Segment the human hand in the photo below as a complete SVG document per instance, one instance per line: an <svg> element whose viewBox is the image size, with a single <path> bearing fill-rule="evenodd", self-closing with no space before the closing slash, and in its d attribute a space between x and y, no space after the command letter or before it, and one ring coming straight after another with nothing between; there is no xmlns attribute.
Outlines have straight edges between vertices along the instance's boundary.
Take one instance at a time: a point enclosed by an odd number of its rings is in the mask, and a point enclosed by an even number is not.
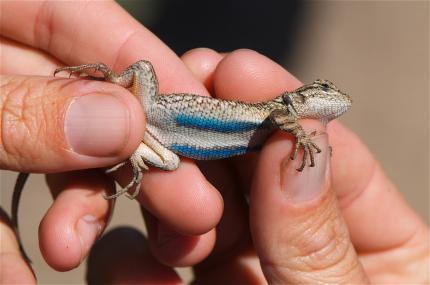
<svg viewBox="0 0 430 285"><path fill-rule="evenodd" d="M315 138L318 145L324 149L317 157L316 168L307 168L300 174L295 169L301 160L291 161L289 157L294 141L289 135L279 132L269 139L259 156L257 165L254 170L256 155L200 164L201 168L210 181L222 192L225 204L223 217L216 230L217 238L214 249L207 259L194 267L195 284L269 284L350 283L420 283L428 282L426 274L428 262L428 228L408 206L368 150L354 134L337 122L330 122L326 128L315 121L302 121L308 130L326 131L328 135L320 135ZM111 232L101 240L90 257L87 279L94 283L126 282L153 283L169 282L179 284L182 280L168 265L175 265L185 247L194 247L193 243L186 244L181 242L184 237L161 223L147 212L145 217L149 233L148 240L135 231L124 229ZM301 84L294 77L278 65L261 55L247 50L239 50L223 56L207 49L198 49L189 52L182 57L187 65L202 82L220 98L250 101L266 100L286 90L293 90ZM329 157L328 138L333 149L333 157ZM251 188L248 210L245 196Z"/></svg>
<svg viewBox="0 0 430 285"><path fill-rule="evenodd" d="M127 158L134 150L142 139L145 126L144 115L138 101L126 90L118 86L101 82L52 78L53 71L63 64L70 65L88 62L103 61L117 71L140 59L146 59L152 62L159 78L161 92L168 93L175 91L208 94L203 85L197 81L174 53L150 32L139 24L114 2L1 2L1 65L2 99L0 161L1 169L43 173L64 172L60 174L50 174L47 179L55 200L40 225L39 236L42 255L50 266L57 270L69 270L79 265L84 259L92 245L105 228L110 210L110 203L102 198L101 191L112 192L114 186L113 179L96 170L72 171L113 165ZM218 193L205 179L193 162L187 161L174 173L163 178L163 183L156 182L161 173L148 173L145 177L145 193L140 198L146 209L165 223L184 234L193 235L202 234L202 239L214 240L211 230L218 221L222 211L222 200ZM35 282L19 253L15 238L4 216L1 226L2 235L1 252L9 258L1 258L2 283L8 283L12 280L27 283ZM196 262L208 254L208 249L202 249L196 254L183 261L184 264ZM173 199L176 205L174 209L170 206ZM176 211L182 211L184 215L178 216ZM201 217L190 222L190 217ZM173 183L176 189L171 192Z"/></svg>

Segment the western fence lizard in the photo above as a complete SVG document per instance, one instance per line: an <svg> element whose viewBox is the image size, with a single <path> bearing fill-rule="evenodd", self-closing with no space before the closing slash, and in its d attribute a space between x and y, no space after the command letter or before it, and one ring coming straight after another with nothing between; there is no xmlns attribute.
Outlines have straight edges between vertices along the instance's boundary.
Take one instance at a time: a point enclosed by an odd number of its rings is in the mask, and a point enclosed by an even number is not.
<svg viewBox="0 0 430 285"><path fill-rule="evenodd" d="M347 111L352 102L349 96L341 91L333 84L326 80L316 80L311 84L305 85L291 92L286 91L268 102L252 103L224 100L185 93L180 93L163 95L159 94L157 77L150 62L142 60L133 64L121 73L117 74L104 64L100 63L59 68L53 74L63 71L82 74L86 71L93 70L101 72L104 77L85 76L89 79L97 79L117 84L129 89L140 101L147 120L146 131L142 142L129 159L133 172L133 178L130 183L113 195L104 197L108 199L115 198L134 188L131 199L138 195L142 178L142 171L148 169L148 165L165 170L175 170L179 165L179 155L199 160L207 160L220 159L243 154L260 148L267 138L274 130L279 129L291 134L297 139L290 159L296 159L299 148L303 149L302 163L297 170L302 171L306 165L314 166L314 153L322 151L312 140L312 134L307 134L299 123L298 119L307 118L316 119L326 123ZM19 199L27 174L21 174L15 187L12 205L12 222L17 231L17 215ZM106 171L111 173L124 165L127 161L118 164Z"/></svg>

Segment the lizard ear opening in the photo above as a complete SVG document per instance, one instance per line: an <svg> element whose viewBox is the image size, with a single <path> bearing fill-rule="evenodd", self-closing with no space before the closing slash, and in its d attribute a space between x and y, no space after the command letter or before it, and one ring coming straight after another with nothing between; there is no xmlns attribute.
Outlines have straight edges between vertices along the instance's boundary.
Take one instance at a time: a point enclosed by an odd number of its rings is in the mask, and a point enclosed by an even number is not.
<svg viewBox="0 0 430 285"><path fill-rule="evenodd" d="M292 95L290 94L284 94L282 97L284 103L287 107L290 113L297 115L297 111L294 106L293 103Z"/></svg>
<svg viewBox="0 0 430 285"><path fill-rule="evenodd" d="M286 106L288 106L292 105L292 100L289 94L285 94L282 96L283 102Z"/></svg>

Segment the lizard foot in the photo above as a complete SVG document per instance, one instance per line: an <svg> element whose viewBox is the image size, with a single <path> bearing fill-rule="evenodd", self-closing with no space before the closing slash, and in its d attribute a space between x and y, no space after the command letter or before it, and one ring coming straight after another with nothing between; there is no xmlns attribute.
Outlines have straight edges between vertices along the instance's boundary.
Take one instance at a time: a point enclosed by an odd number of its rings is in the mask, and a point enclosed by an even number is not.
<svg viewBox="0 0 430 285"><path fill-rule="evenodd" d="M131 181L123 188L118 191L112 195L104 195L104 198L108 200L116 198L124 194L131 199L135 199L140 192L141 183L143 176L143 171L149 169L142 159L138 159L133 156L129 159L132 169L133 177ZM106 170L105 173L110 173L116 171L120 168L125 165L127 161L118 164ZM134 192L131 194L126 193L134 187L135 188Z"/></svg>
<svg viewBox="0 0 430 285"><path fill-rule="evenodd" d="M290 157L293 160L297 159L296 158L298 153L298 149L301 147L303 150L303 155L302 162L299 168L297 168L297 171L302 171L306 165L307 160L308 156L310 158L310 162L309 166L314 168L315 164L315 160L314 156L315 152L320 154L321 150L312 140L312 137L315 136L316 132L315 131L309 134L303 131L301 131L296 134L296 143L295 143L293 152Z"/></svg>
<svg viewBox="0 0 430 285"><path fill-rule="evenodd" d="M303 148L303 155L302 162L299 168L296 170L302 172L305 166L306 167L308 156L310 160L309 167L315 167L315 161L314 156L315 152L320 153L321 149L313 142L312 137L316 136L316 131L313 131L308 134L297 121L297 116L296 111L293 109L286 113L284 110L275 110L270 113L270 120L277 126L282 130L294 136L296 140L290 159L295 160L297 156L299 148Z"/></svg>

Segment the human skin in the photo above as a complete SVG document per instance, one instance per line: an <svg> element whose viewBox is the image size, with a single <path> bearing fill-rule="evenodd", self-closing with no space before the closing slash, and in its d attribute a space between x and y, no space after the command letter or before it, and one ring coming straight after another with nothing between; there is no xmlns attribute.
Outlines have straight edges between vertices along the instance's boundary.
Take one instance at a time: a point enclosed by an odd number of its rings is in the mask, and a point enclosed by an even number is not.
<svg viewBox="0 0 430 285"><path fill-rule="evenodd" d="M363 282L368 279L377 282L424 280L428 237L427 228L406 204L373 157L355 135L335 121L326 130L334 151L331 159L327 159L327 139L324 135L316 139L326 151L317 157L317 166L299 175L289 172L292 138L284 134L275 134L267 143L257 160L256 155L201 165L204 176L191 160L184 159L179 170L173 172L151 171L145 174L142 192L138 199L143 206L149 235L148 240L131 230L116 231L103 238L90 257L88 279L108 282L149 281L181 283L180 279L169 266L196 265L196 280L205 284L211 282L262 283L265 279L270 283L302 283L310 280ZM166 48L156 39L162 62L171 55L172 69L157 62L157 55L141 53L139 58L128 58L132 36L111 57L121 59L122 50L126 50L124 63L113 63L112 58L94 58L100 54L81 55L89 62L103 61L117 70L141 58L149 59L155 65L163 93L184 91L204 95L210 90L220 98L254 102L269 99L285 91L298 87L301 83L281 67L258 53L245 50L235 51L225 56L206 49L193 50L181 57L188 69ZM86 255L105 224L110 205L101 198L100 191L112 191L112 180L95 170L48 175L48 183L56 199L41 224L40 233L42 253L49 264L60 271L76 267ZM52 78L14 76L5 80L19 86L36 86L29 93L30 98L49 97L65 110L73 97L89 91L117 95L136 117L131 119L130 143L109 157L72 157L65 162L63 149L44 149L44 138L54 134L40 131L30 141L40 146L33 155L31 146L21 145L24 155L2 159L2 168L45 172L53 170L52 165L60 166L60 171L110 165L128 156L141 138L143 115L136 100L125 91L108 84L97 82L89 84L74 80L58 79L51 83ZM9 49L2 59L2 74L24 74L30 70L36 74L47 75L61 63L78 64L78 54L71 53L64 58L57 54L63 51L44 51L58 58L52 58L35 49L2 40L2 47ZM12 232L3 223L2 234L7 242L2 251L13 258L1 259L15 276L2 274L3 278L24 278L19 281L31 281L32 276L19 256ZM114 4L98 4L117 16L107 18L118 22L118 10ZM71 241L68 245L76 248L65 254L58 234ZM307 129L324 131L324 127L315 122L302 122ZM30 158L46 153L46 164L35 165ZM151 38L141 42L136 35L136 49L147 46ZM96 48L81 46L72 49L90 53ZM48 112L57 122L61 107ZM243 194L250 191L250 216ZM165 75L163 84L163 67L168 74L177 63L179 72ZM297 256L309 256L307 264L298 261ZM184 76L171 86L171 76ZM46 132L63 133L64 129L57 127ZM75 206L73 212L62 210L71 203ZM333 239L339 251L329 251ZM87 3L78 15L92 9ZM223 202L218 192L222 193L226 210L222 214ZM80 25L58 17L68 25ZM63 8L59 5L55 13L57 18ZM22 59L21 65L9 59ZM257 264L260 260L265 277ZM125 27L130 22L124 14ZM143 29L137 24L129 29ZM40 120L37 113L31 120ZM27 170L28 165L39 168ZM321 267L327 270L308 270ZM102 40L92 44L98 47ZM222 213L221 223L215 229ZM47 66L53 68L45 74ZM109 246L109 251L99 249ZM119 250L127 245L129 250ZM120 240L128 240L125 246ZM255 244L250 244L251 235Z"/></svg>
<svg viewBox="0 0 430 285"><path fill-rule="evenodd" d="M40 226L39 236L42 254L49 265L57 270L69 270L79 265L87 254L89 249L104 228L110 211L109 202L104 200L101 193L113 191L113 179L95 170L72 171L112 165L129 157L142 139L145 126L144 114L138 101L126 90L120 87L103 83L64 79L51 77L54 69L64 64L71 65L89 61L101 61L119 71L133 62L145 58L154 64L160 83L160 92L167 93L179 91L208 95L207 91L175 54L156 37L132 18L114 2L1 2L2 50L2 118L11 120L2 122L2 146L0 156L2 169L31 172L63 172L48 177L48 183L55 199ZM191 254L184 264L198 262L209 253L215 237L213 228L218 222L222 213L223 204L220 194L205 178L191 160L182 164L179 170L164 178L166 184L162 185L149 177L161 175L157 173L147 173L145 187L148 194L139 198L144 207L167 225L184 234L200 236L199 243L204 247L195 254ZM83 123L82 131L66 134L64 126L68 118L74 116L69 114L71 102L77 103L76 98L86 98L88 108L100 109L101 104L114 112L111 118L105 114L89 113L88 123L96 116L110 121L104 122L97 118L89 131ZM70 143L85 132L89 137L79 137L79 141L98 140L96 147L84 143L71 148ZM165 205L176 200L174 209ZM109 133L116 125L121 131ZM170 191L170 185L175 185L175 191ZM181 218L175 211L184 212ZM38 127L38 121L47 123ZM190 217L198 217L190 223ZM71 211L67 205L74 205ZM15 114L20 114L18 121Z"/></svg>

